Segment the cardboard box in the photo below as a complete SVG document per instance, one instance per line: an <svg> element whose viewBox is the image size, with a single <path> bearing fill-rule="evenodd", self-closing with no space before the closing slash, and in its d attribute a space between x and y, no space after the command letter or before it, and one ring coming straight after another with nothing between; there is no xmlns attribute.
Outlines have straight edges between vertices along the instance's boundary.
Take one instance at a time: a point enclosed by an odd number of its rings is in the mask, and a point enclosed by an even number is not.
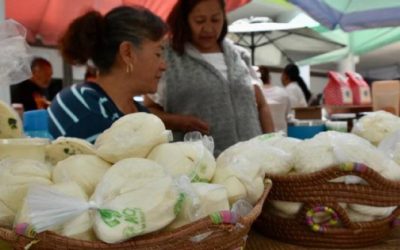
<svg viewBox="0 0 400 250"><path fill-rule="evenodd" d="M294 108L295 116L296 119L302 119L300 120L308 119L306 120L315 119L321 119L322 117L322 111L321 106L317 106L313 107L308 107Z"/></svg>

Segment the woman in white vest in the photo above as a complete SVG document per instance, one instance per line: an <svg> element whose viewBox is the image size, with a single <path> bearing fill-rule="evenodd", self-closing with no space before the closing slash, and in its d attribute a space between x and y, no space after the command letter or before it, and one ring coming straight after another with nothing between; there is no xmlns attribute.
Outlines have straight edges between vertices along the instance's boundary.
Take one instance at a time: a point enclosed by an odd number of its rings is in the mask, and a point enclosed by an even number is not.
<svg viewBox="0 0 400 250"><path fill-rule="evenodd" d="M300 74L299 68L294 64L288 64L284 69L281 76L281 80L289 96L292 108L305 107L309 104L307 104L311 97L311 92L310 92Z"/></svg>
<svg viewBox="0 0 400 250"><path fill-rule="evenodd" d="M270 113L260 88L251 84L254 80L251 76L253 69L247 64L242 52L231 42L225 39L227 31L227 23L225 9L225 2L221 0L178 0L167 20L170 27L171 35L170 45L165 48L165 57L168 67L159 84L157 94L145 97L145 104L151 111L162 119L168 128L174 131L174 140L181 140L185 132L196 131L210 135L215 139L215 155L239 141L247 140L264 132L270 132L274 130Z"/></svg>

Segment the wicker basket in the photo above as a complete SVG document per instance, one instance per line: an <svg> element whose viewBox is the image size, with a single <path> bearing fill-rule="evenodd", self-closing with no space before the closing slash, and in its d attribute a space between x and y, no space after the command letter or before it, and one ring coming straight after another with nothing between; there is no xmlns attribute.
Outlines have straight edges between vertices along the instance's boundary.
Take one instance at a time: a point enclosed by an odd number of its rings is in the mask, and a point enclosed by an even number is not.
<svg viewBox="0 0 400 250"><path fill-rule="evenodd" d="M274 215L267 211L266 206L255 223L255 228L266 236L290 243L309 247L340 248L350 248L363 247L379 243L389 236L394 226L400 225L400 208L398 207L389 217L369 222L351 222L346 212L338 203L350 203L386 207L400 205L400 182L392 181L385 179L376 172L363 164L351 163L334 166L311 174L280 176L267 176L273 181L274 185L267 200L276 200L298 202L305 204L294 218L284 218ZM368 182L369 185L336 183L328 181L346 175L359 176ZM322 211L331 213L333 219L323 225L314 223L312 216L315 211ZM332 226L330 226L339 220L340 224Z"/></svg>
<svg viewBox="0 0 400 250"><path fill-rule="evenodd" d="M141 236L125 242L117 244L108 244L97 241L87 241L77 240L61 236L47 231L39 234L33 239L18 235L12 231L4 228L0 228L0 239L8 243L14 249L24 249L27 245L32 250L39 249L54 250L52 249L63 250L77 250L94 249L98 250L102 249L113 250L132 249L139 250L168 249L172 250L197 249L240 249L245 246L247 235L253 223L261 212L265 200L270 190L272 185L270 181L266 181L265 190L261 198L248 215L239 219L238 223L234 224L226 223L229 218L229 214L221 212L182 227L170 232L157 232Z"/></svg>

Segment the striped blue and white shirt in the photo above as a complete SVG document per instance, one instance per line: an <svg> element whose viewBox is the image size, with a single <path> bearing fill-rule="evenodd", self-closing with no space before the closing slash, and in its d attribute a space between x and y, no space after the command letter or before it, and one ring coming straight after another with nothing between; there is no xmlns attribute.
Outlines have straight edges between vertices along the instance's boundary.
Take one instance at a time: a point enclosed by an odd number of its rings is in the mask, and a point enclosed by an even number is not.
<svg viewBox="0 0 400 250"><path fill-rule="evenodd" d="M124 115L101 87L97 84L88 82L89 83L76 84L60 92L53 100L50 107L47 109L49 116L49 131L55 139L60 136L74 137L81 138L93 143L100 133L111 126L114 121ZM149 112L146 108L134 101L139 112Z"/></svg>

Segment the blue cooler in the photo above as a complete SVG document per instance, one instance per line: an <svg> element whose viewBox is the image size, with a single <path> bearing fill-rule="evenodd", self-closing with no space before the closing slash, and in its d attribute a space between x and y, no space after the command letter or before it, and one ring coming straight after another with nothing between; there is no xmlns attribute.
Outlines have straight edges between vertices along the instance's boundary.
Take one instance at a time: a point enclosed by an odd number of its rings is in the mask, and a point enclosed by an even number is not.
<svg viewBox="0 0 400 250"><path fill-rule="evenodd" d="M37 110L33 110L24 112L23 115L23 121L24 131L27 136L32 137L38 137L42 138L53 139L51 135L48 130L48 119L49 119L47 111L43 109L39 109Z"/></svg>
<svg viewBox="0 0 400 250"><path fill-rule="evenodd" d="M317 134L326 130L325 126L325 122L321 120L298 120L288 124L288 137L292 137L300 139L306 139L314 137Z"/></svg>

